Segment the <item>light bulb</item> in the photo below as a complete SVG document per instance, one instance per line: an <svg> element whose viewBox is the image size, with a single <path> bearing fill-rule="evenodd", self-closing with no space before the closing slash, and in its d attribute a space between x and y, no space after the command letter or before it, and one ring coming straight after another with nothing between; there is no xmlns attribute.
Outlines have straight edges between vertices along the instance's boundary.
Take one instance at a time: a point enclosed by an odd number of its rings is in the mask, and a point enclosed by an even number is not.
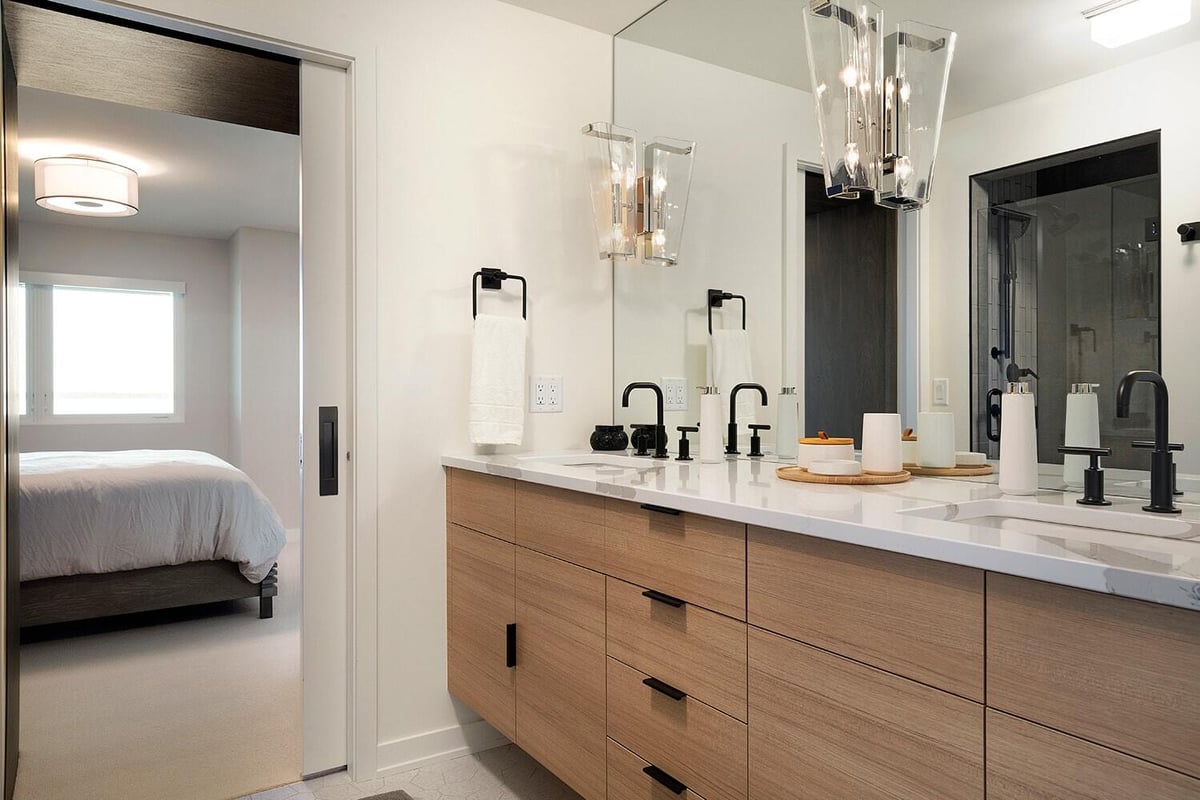
<svg viewBox="0 0 1200 800"><path fill-rule="evenodd" d="M659 229L654 232L652 236L652 242L654 247L659 248L665 247L666 240L665 231Z"/></svg>
<svg viewBox="0 0 1200 800"><path fill-rule="evenodd" d="M859 163L859 157L858 146L856 142L847 142L845 149L844 161L848 172L852 173L856 171Z"/></svg>
<svg viewBox="0 0 1200 800"><path fill-rule="evenodd" d="M901 185L907 184L911 178L913 173L913 168L910 159L905 156L899 156L895 166L895 172L897 183Z"/></svg>
<svg viewBox="0 0 1200 800"><path fill-rule="evenodd" d="M853 88L858 82L858 72L856 68L853 64L848 64L839 74L840 79L847 88Z"/></svg>
<svg viewBox="0 0 1200 800"><path fill-rule="evenodd" d="M906 80L901 83L899 94L901 101L908 103L911 96L911 86Z"/></svg>
<svg viewBox="0 0 1200 800"><path fill-rule="evenodd" d="M668 183L665 177L659 175L655 175L653 183L653 190L656 195L661 195L667 187Z"/></svg>

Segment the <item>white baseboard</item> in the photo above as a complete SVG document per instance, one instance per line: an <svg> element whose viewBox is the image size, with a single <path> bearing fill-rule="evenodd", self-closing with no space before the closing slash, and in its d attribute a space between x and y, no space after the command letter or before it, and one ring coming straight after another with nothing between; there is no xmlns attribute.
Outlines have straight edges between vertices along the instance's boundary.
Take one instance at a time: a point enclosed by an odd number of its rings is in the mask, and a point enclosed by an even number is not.
<svg viewBox="0 0 1200 800"><path fill-rule="evenodd" d="M377 764L379 777L401 772L445 760L506 745L510 741L483 720L462 725L449 727L383 743L378 746Z"/></svg>

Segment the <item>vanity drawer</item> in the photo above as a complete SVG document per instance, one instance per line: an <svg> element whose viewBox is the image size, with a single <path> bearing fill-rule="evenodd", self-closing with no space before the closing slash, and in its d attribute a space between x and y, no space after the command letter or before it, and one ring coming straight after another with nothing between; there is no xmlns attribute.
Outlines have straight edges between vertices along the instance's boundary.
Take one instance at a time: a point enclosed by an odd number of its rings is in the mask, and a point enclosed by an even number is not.
<svg viewBox="0 0 1200 800"><path fill-rule="evenodd" d="M613 800L705 800L689 788L685 788L676 793L678 786L668 787L671 779L678 780L671 775L658 781L644 770L655 768L649 763L609 738L607 750L607 768L608 772L607 797Z"/></svg>
<svg viewBox="0 0 1200 800"><path fill-rule="evenodd" d="M1200 796L1200 781L1098 745L989 709L987 713L987 800L1129 800L1133 798L1152 798L1156 800L1194 800Z"/></svg>
<svg viewBox="0 0 1200 800"><path fill-rule="evenodd" d="M605 508L607 573L638 585L652 586L657 590L737 619L745 620L746 525L692 514L648 509L632 503L606 499Z"/></svg>
<svg viewBox="0 0 1200 800"><path fill-rule="evenodd" d="M447 516L450 523L497 537L510 542L514 541L515 523L515 481L511 479L459 469L450 469L447 473Z"/></svg>
<svg viewBox="0 0 1200 800"><path fill-rule="evenodd" d="M984 793L984 709L977 703L752 627L749 632L749 785L753 798L896 800L982 800Z"/></svg>
<svg viewBox="0 0 1200 800"><path fill-rule="evenodd" d="M744 800L747 795L747 725L691 697L676 700L644 683L648 676L609 657L607 674L608 708L608 735L619 743L711 800Z"/></svg>
<svg viewBox="0 0 1200 800"><path fill-rule="evenodd" d="M984 573L979 570L889 552L751 526L748 543L748 619L749 623L982 703L983 697L984 641Z"/></svg>
<svg viewBox="0 0 1200 800"><path fill-rule="evenodd" d="M742 721L746 721L746 627L744 623L688 603L675 607L673 598L652 599L646 596L644 588L609 577L607 581L607 651L609 655L649 675L653 675L693 697Z"/></svg>
<svg viewBox="0 0 1200 800"><path fill-rule="evenodd" d="M521 482L516 485L516 544L601 572L604 572L604 500L596 496L529 483Z"/></svg>
<svg viewBox="0 0 1200 800"><path fill-rule="evenodd" d="M987 705L1200 778L1200 613L989 572L987 579L988 661Z"/></svg>

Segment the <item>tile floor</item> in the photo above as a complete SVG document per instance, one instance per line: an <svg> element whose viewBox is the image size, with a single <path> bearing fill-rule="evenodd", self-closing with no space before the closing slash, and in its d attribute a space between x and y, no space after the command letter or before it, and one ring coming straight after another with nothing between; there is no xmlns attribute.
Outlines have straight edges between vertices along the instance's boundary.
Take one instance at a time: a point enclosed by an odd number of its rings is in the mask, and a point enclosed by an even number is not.
<svg viewBox="0 0 1200 800"><path fill-rule="evenodd" d="M397 789L404 789L416 800L578 800L579 796L516 746L508 745L471 755L463 756L368 782L352 783L345 771L243 797L238 800L358 800L380 793Z"/></svg>

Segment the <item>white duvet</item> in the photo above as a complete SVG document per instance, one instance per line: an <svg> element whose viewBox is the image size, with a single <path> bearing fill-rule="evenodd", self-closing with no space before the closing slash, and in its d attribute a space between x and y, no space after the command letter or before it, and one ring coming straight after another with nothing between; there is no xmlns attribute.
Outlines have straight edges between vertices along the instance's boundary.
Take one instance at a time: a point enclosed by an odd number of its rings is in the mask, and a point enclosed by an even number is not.
<svg viewBox="0 0 1200 800"><path fill-rule="evenodd" d="M41 452L20 454L20 541L22 581L70 575L104 573L209 560L227 560L237 563L244 578L256 584L268 574L287 538L276 510L244 473L219 458L203 452L180 450L134 450L108 452Z"/></svg>

